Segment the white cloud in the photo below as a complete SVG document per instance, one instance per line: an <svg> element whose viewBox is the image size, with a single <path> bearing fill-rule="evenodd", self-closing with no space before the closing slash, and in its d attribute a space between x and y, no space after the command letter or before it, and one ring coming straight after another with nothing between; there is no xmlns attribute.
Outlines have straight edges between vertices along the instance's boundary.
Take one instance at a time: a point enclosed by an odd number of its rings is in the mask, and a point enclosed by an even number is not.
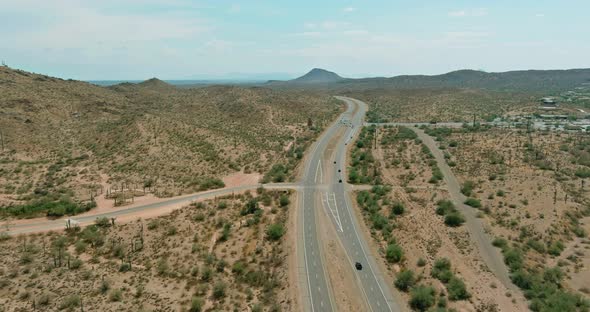
<svg viewBox="0 0 590 312"><path fill-rule="evenodd" d="M545 14L542 13L538 13L534 16L539 17L545 17Z"/></svg>
<svg viewBox="0 0 590 312"><path fill-rule="evenodd" d="M474 9L468 9L464 10L452 11L448 13L448 16L453 17L479 17L488 15L488 9L486 8L476 8Z"/></svg>
<svg viewBox="0 0 590 312"><path fill-rule="evenodd" d="M343 8L342 10L347 13L350 13L356 11L356 8L352 7L345 7L347 8Z"/></svg>

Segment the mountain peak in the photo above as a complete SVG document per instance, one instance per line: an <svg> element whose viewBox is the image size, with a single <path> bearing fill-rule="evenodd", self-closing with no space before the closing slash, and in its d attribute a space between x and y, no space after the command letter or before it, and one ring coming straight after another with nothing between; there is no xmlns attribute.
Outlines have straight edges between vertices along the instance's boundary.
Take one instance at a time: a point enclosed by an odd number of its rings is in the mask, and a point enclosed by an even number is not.
<svg viewBox="0 0 590 312"><path fill-rule="evenodd" d="M336 73L319 68L314 68L304 75L291 81L293 82L304 83L325 83L336 82L344 79Z"/></svg>

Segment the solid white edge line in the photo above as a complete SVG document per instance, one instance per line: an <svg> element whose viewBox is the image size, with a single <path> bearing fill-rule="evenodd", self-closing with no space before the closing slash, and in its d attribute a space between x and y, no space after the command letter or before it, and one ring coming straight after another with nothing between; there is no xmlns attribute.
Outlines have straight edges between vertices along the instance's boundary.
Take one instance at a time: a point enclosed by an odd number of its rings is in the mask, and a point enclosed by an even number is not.
<svg viewBox="0 0 590 312"><path fill-rule="evenodd" d="M304 250L305 266L306 276L308 285L308 289L310 298L310 304L312 312L315 311L313 301L313 297L311 289L311 285L309 277L309 270L307 258L307 255L305 239L305 192L306 191L302 190L302 194L303 220L303 229L302 233L303 237L303 246Z"/></svg>

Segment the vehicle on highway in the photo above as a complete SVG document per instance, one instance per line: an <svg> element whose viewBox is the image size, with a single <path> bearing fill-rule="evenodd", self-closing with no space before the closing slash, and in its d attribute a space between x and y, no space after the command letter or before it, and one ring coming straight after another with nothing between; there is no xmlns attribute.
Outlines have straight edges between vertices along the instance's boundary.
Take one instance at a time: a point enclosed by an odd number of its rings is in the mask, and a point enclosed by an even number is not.
<svg viewBox="0 0 590 312"><path fill-rule="evenodd" d="M355 264L355 268L360 271L360 269L361 271L363 267L361 263L360 262L356 262Z"/></svg>

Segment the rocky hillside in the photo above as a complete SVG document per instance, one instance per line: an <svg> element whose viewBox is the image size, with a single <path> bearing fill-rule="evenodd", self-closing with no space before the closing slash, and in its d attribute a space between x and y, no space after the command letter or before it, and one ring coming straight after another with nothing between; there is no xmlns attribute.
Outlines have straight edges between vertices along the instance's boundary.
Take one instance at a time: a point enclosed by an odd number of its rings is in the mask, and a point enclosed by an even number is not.
<svg viewBox="0 0 590 312"><path fill-rule="evenodd" d="M42 199L54 201L61 198L88 199L102 187L141 189L146 186L161 197L221 186L221 176L237 171L266 173L276 163L285 164L286 176L290 175L305 147L319 131L318 127L332 119L340 108L340 103L328 96L254 88L216 86L194 89L178 89L154 78L139 84L126 83L110 87L101 87L84 82L61 79L0 67L0 132L2 136L0 151L0 206L20 204ZM296 150L284 148L297 136ZM308 128L308 118L312 119L314 127Z"/></svg>

